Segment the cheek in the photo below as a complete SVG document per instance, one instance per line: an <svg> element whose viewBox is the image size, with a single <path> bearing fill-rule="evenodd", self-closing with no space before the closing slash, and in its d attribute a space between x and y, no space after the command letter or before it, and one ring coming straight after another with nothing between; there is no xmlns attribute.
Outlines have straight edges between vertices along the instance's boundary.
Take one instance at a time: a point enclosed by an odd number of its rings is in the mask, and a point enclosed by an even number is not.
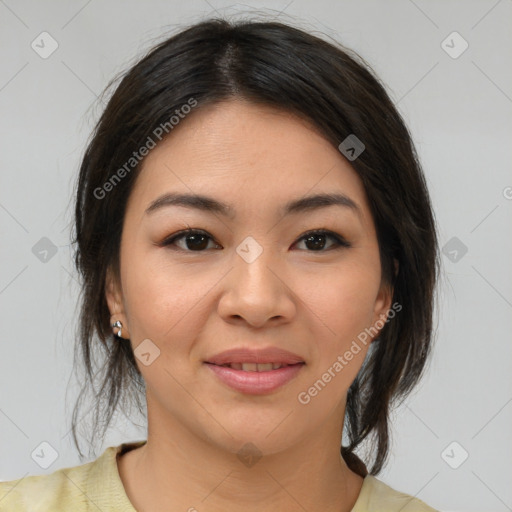
<svg viewBox="0 0 512 512"><path fill-rule="evenodd" d="M213 276L186 271L181 266L170 265L160 258L158 260L149 258L144 253L138 257L133 252L129 263L127 262L123 279L126 302L125 306L132 336L135 341L150 337L158 346L167 343L180 343L192 338L196 330L201 324L203 314L206 314L204 306L207 292L215 283L219 279Z"/></svg>
<svg viewBox="0 0 512 512"><path fill-rule="evenodd" d="M369 269L373 268L359 263L348 264L337 268L335 272L327 273L320 279L315 279L316 285L312 288L304 289L305 302L312 314L310 319L316 319L315 326L315 335L317 356L321 366L329 367L339 355L343 355L352 345L355 339L362 349L353 349L359 353L353 356L354 366L361 365L368 347L363 343L357 340L358 336L371 326L380 275Z"/></svg>
<svg viewBox="0 0 512 512"><path fill-rule="evenodd" d="M370 345L370 337L364 338L365 329L371 326L375 297L377 292L376 283L378 276L373 276L366 267L355 265L349 265L317 281L312 293L308 294L306 299L308 317L314 326L311 331L315 346L311 352L314 361L310 374L303 384L297 399L300 404L306 404L304 411L308 411L310 418L323 418L328 410L336 415L341 412L337 409L344 401L349 388L360 370Z"/></svg>
<svg viewBox="0 0 512 512"><path fill-rule="evenodd" d="M178 397L177 403L182 403L189 398L178 383L190 380L190 360L194 343L200 336L208 315L205 298L206 291L214 285L214 280L205 277L182 272L175 268L148 263L148 259L142 259L138 272L134 265L126 274L126 297L130 297L126 306L127 317L129 322L132 347L135 352L141 340L149 339L159 348L158 357L148 366L136 362L148 387L158 400L171 408L176 399L169 403L169 396Z"/></svg>

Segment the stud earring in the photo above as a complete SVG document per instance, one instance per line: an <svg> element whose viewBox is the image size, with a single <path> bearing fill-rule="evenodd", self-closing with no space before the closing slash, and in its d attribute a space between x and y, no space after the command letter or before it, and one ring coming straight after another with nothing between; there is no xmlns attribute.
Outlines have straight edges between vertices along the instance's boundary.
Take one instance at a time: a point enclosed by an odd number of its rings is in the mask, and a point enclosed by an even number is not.
<svg viewBox="0 0 512 512"><path fill-rule="evenodd" d="M110 326L113 328L118 328L118 333L117 331L116 335L118 338L122 338L122 325L121 321L118 320Z"/></svg>

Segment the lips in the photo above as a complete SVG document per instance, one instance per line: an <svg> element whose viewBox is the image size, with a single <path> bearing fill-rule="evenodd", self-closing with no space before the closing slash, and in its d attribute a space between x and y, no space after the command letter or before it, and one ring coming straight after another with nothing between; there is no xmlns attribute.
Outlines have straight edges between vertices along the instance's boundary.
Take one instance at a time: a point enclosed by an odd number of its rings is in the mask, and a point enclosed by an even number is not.
<svg viewBox="0 0 512 512"><path fill-rule="evenodd" d="M239 348L220 353L203 362L212 371L214 376L230 388L242 393L256 395L264 394L276 391L298 375L305 362L299 355L281 349L271 348L254 350Z"/></svg>
<svg viewBox="0 0 512 512"><path fill-rule="evenodd" d="M235 369L247 371L267 371L285 366L292 365L299 363L304 363L304 360L298 355L282 349L272 347L264 349L253 349L237 348L222 352L207 359L205 362L221 366L227 365ZM270 363L273 367L269 367Z"/></svg>
<svg viewBox="0 0 512 512"><path fill-rule="evenodd" d="M271 362L273 363L231 363L220 365L222 366L231 368L237 370L259 372L270 371L278 369L289 365L281 363Z"/></svg>

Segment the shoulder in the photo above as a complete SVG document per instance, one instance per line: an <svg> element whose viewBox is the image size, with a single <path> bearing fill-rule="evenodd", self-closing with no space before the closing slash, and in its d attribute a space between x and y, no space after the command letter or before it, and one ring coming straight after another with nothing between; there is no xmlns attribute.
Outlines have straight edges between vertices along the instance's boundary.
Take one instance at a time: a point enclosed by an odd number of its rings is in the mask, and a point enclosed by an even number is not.
<svg viewBox="0 0 512 512"><path fill-rule="evenodd" d="M439 512L431 507L419 499L394 489L372 475L367 475L364 480L359 497L352 511L353 512Z"/></svg>
<svg viewBox="0 0 512 512"><path fill-rule="evenodd" d="M90 470L95 462L91 462L80 466L64 468L49 474L34 476L26 476L15 480L0 482L0 512L33 512L74 510L78 512L83 511L78 504L85 503L84 493L80 490L85 487Z"/></svg>
<svg viewBox="0 0 512 512"><path fill-rule="evenodd" d="M107 447L101 456L95 460L81 465L59 469L50 474L34 476L27 476L15 480L0 482L0 512L67 512L71 510L75 512L85 512L90 510L91 504L103 511L117 510L118 505L123 510L132 510L123 489L117 468L116 455L128 447L132 447L142 444L137 442Z"/></svg>

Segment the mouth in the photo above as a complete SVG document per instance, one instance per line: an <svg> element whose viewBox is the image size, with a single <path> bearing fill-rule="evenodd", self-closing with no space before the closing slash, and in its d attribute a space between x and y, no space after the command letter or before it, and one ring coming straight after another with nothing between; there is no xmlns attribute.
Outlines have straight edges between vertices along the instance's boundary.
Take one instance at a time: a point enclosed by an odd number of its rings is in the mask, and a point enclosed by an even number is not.
<svg viewBox="0 0 512 512"><path fill-rule="evenodd" d="M217 383L242 393L256 395L270 393L279 389L296 377L306 363L299 355L277 347L256 348L248 347L236 347L210 357L203 363L210 369Z"/></svg>
<svg viewBox="0 0 512 512"><path fill-rule="evenodd" d="M248 362L246 363L227 363L220 365L215 365L218 366L225 367L240 371L251 372L265 372L279 369L285 367L289 366L293 366L296 364L305 364L301 362L293 364L281 363L277 362L265 363L258 363ZM207 363L210 364L215 364L213 363Z"/></svg>
<svg viewBox="0 0 512 512"><path fill-rule="evenodd" d="M204 363L211 371L217 383L219 383L228 388L247 395L263 395L278 391L298 375L306 364L303 362L289 364L277 362L275 363L225 363L221 365L208 362Z"/></svg>
<svg viewBox="0 0 512 512"><path fill-rule="evenodd" d="M278 369L280 366L291 365L298 363L305 363L304 359L297 354L288 351L277 347L262 347L254 348L236 347L229 350L219 353L208 358L204 362L221 366L227 365L235 369L247 371L267 371L274 369ZM258 370L258 366L264 369ZM263 365L272 365L272 367L268 366Z"/></svg>

